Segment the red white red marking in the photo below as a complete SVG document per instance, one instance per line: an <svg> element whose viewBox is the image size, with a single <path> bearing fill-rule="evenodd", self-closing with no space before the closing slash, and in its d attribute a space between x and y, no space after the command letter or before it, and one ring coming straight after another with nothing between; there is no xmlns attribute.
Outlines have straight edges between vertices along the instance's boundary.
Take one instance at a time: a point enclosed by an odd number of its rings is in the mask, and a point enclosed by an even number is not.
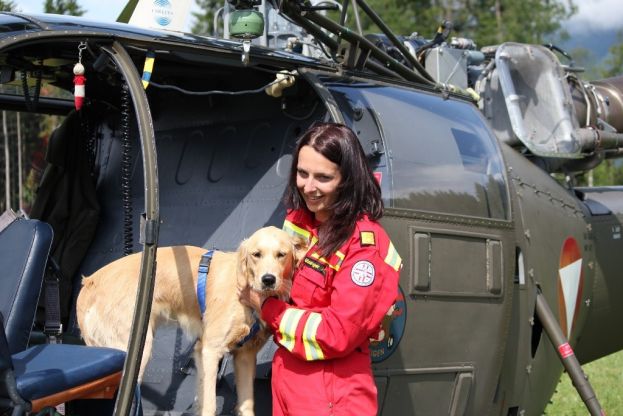
<svg viewBox="0 0 623 416"><path fill-rule="evenodd" d="M570 343L564 343L558 347L558 349L560 356L564 359L574 355L574 354L573 350L569 344Z"/></svg>
<svg viewBox="0 0 623 416"><path fill-rule="evenodd" d="M582 264L582 259L578 243L573 237L569 237L564 241L560 256L559 271L558 289L559 297L559 314L561 327L567 338L570 338L582 294L583 281Z"/></svg>

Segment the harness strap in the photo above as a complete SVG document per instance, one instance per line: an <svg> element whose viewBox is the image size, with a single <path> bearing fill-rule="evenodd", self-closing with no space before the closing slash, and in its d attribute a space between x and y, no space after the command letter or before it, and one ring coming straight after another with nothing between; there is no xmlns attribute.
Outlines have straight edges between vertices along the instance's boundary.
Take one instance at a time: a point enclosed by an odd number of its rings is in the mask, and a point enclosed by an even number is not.
<svg viewBox="0 0 623 416"><path fill-rule="evenodd" d="M201 314L203 317L206 307L206 287L207 277L212 258L215 250L209 250L202 255L198 269L197 292L197 297ZM255 311L253 311L254 322L250 329L249 334L245 336L242 340L237 343L237 347L241 347L258 333L261 328L261 325L259 317Z"/></svg>
<svg viewBox="0 0 623 416"><path fill-rule="evenodd" d="M198 270L197 295L199 305L201 314L203 316L205 312L206 306L206 282L210 264L215 250L208 250L201 258Z"/></svg>
<svg viewBox="0 0 623 416"><path fill-rule="evenodd" d="M259 317L256 311L254 310L253 309L253 314L254 322L250 329L249 334L248 334L241 340L236 344L238 348L242 347L243 345L257 334L261 328L261 325Z"/></svg>

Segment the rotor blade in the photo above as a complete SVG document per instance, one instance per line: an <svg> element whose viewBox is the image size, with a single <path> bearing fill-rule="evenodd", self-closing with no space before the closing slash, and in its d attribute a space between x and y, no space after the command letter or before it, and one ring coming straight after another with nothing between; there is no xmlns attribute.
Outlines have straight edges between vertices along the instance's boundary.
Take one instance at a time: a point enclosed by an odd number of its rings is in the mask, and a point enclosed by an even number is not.
<svg viewBox="0 0 623 416"><path fill-rule="evenodd" d="M122 23L128 23L138 4L139 0L129 0L128 2L118 17L116 21Z"/></svg>

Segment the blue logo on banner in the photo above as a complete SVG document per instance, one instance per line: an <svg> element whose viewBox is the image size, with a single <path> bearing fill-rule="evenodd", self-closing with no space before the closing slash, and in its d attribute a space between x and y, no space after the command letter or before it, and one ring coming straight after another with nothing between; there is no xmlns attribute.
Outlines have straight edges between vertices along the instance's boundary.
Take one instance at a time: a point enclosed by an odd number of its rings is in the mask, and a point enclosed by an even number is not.
<svg viewBox="0 0 623 416"><path fill-rule="evenodd" d="M173 13L172 6L169 0L154 0L152 12L156 23L161 26L166 26L170 24L172 20Z"/></svg>

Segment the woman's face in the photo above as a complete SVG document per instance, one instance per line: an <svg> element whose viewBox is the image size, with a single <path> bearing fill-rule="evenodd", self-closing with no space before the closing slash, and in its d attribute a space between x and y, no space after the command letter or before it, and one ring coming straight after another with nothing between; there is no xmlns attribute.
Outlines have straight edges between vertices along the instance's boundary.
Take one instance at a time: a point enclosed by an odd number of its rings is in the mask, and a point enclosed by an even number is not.
<svg viewBox="0 0 623 416"><path fill-rule="evenodd" d="M306 145L300 149L298 159L296 180L298 189L305 202L307 207L315 216L316 220L323 222L327 220L332 213L329 207L333 205L337 198L337 189L341 181L341 174L339 170L339 166L326 158L310 146Z"/></svg>

